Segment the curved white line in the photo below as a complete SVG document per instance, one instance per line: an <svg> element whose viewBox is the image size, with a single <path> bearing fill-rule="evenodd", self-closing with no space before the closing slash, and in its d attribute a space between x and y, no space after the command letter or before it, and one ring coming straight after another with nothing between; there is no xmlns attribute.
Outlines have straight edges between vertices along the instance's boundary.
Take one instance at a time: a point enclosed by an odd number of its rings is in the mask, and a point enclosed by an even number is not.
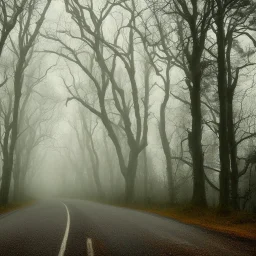
<svg viewBox="0 0 256 256"><path fill-rule="evenodd" d="M67 214L67 223L65 232L62 243L60 249L58 256L63 256L65 252L67 242L69 233L70 225L70 216L69 211L67 206L63 203L64 207L65 206Z"/></svg>
<svg viewBox="0 0 256 256"><path fill-rule="evenodd" d="M94 252L92 244L92 240L89 238L87 238L87 255L90 256L94 256Z"/></svg>

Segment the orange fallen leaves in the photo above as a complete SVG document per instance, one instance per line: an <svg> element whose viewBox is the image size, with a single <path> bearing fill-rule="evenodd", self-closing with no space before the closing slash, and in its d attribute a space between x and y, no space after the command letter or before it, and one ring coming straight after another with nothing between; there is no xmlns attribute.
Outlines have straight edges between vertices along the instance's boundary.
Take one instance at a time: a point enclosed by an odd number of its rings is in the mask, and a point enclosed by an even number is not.
<svg viewBox="0 0 256 256"><path fill-rule="evenodd" d="M157 214L163 216L172 218L187 224L198 225L198 226L217 231L231 235L238 236L244 238L256 240L256 215L251 214L246 212L238 211L233 211L226 214L221 214L215 209L205 209L190 207L184 207L162 208L145 208L131 207L133 208Z"/></svg>
<svg viewBox="0 0 256 256"><path fill-rule="evenodd" d="M15 203L9 204L5 206L0 206L0 215L3 214L13 211L29 206L35 202L32 201L28 201L30 202L20 203Z"/></svg>

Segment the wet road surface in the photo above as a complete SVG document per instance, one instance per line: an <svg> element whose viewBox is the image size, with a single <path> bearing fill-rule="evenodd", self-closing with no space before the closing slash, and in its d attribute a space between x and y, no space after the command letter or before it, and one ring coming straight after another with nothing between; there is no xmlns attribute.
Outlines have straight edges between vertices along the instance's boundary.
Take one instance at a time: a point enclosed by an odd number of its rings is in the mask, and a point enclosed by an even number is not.
<svg viewBox="0 0 256 256"><path fill-rule="evenodd" d="M251 256L256 255L256 246L255 242L227 236L214 232L181 223L174 220L154 215L128 209L110 206L87 201L75 200L53 200L38 203L30 207L4 215L0 216L0 256L81 256L101 256L172 256L195 255L233 256Z"/></svg>

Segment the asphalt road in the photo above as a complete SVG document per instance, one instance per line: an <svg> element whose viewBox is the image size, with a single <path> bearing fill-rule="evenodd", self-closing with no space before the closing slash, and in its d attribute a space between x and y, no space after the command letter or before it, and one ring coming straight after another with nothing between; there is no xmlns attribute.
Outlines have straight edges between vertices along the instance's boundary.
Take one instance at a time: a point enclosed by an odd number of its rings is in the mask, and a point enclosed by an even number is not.
<svg viewBox="0 0 256 256"><path fill-rule="evenodd" d="M0 216L0 256L12 256L16 255L23 256L76 256L81 255L96 256L100 255L107 256L166 256L203 255L228 256L232 255L243 256L249 256L256 255L256 245L254 242L226 236L220 234L177 222L173 220L132 210L99 204L86 201L74 200L66 200L60 201L55 200L51 201L45 201L24 209Z"/></svg>

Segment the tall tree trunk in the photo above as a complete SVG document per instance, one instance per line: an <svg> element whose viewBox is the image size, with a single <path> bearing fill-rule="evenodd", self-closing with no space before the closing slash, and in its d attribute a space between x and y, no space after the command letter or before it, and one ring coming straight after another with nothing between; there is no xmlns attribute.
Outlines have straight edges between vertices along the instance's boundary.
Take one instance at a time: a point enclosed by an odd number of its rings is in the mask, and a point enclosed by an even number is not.
<svg viewBox="0 0 256 256"><path fill-rule="evenodd" d="M12 127L10 139L8 137L9 142L8 157L5 161L5 168L3 168L3 176L2 185L0 191L0 204L8 204L8 199L10 187L13 168L14 157L14 153L18 135L18 129L19 113L20 103L22 92L22 88L24 77L24 72L27 67L29 62L32 55L27 58L28 53L33 46L38 34L41 27L45 18L46 13L51 3L51 0L48 0L37 22L33 22L34 31L30 31L31 23L30 25L31 19L29 19L33 16L34 6L34 2L31 6L32 7L27 9L29 15L24 15L24 19L21 19L20 22L18 37L19 40L18 59L15 70L14 79L14 104L12 114ZM26 26L20 25L25 21Z"/></svg>
<svg viewBox="0 0 256 256"><path fill-rule="evenodd" d="M137 152L137 148L133 149L130 149L130 153L128 163L128 165L126 166L124 158L122 151L122 149L117 136L108 118L104 103L104 95L99 95L101 111L102 111L102 115L101 119L104 125L108 132L108 134L114 145L118 158L120 169L123 176L125 180L125 202L130 203L134 200L134 192L135 178L137 169L139 152Z"/></svg>
<svg viewBox="0 0 256 256"><path fill-rule="evenodd" d="M193 162L193 187L192 204L198 206L204 207L207 205L206 198L205 188L204 167L204 159L201 140L202 140L202 124L201 103L201 99L200 80L196 81L201 78L196 76L196 71L194 77L193 87L190 94L191 102L192 128L191 134L189 134L189 146Z"/></svg>
<svg viewBox="0 0 256 256"><path fill-rule="evenodd" d="M190 84L188 80L187 82L190 93L191 106L192 126L192 130L188 137L189 148L191 153L193 165L193 186L192 205L203 207L207 206L206 195L205 191L204 158L202 146L202 121L201 98L201 88L202 72L201 63L202 49L199 47L198 42L197 35L194 35L196 30L192 28L194 41L193 45L193 49L191 57L191 62L189 66L190 69L192 86Z"/></svg>
<svg viewBox="0 0 256 256"><path fill-rule="evenodd" d="M170 145L169 147L169 143L166 132L165 114L165 110L166 106L164 102L161 106L160 111L160 121L159 128L160 136L164 153L166 161L166 170L168 186L169 203L172 205L174 202L174 191L173 172L172 163Z"/></svg>
<svg viewBox="0 0 256 256"><path fill-rule="evenodd" d="M233 77L232 72L232 64L231 60L233 43L234 38L233 31L234 30L230 30L226 35L227 45L226 53L227 69L227 96L228 104L227 108L228 122L228 132L229 148L231 168L231 175L230 179L231 185L231 191L232 205L233 209L239 209L238 192L238 183L239 179L237 159L237 151L236 134L234 120L233 102L234 98L235 90L238 83L239 73L237 70L235 78Z"/></svg>
<svg viewBox="0 0 256 256"><path fill-rule="evenodd" d="M93 173L94 181L96 185L99 196L101 200L104 200L105 198L105 193L104 193L100 179L99 172L99 168L98 168L94 166L93 169Z"/></svg>
<svg viewBox="0 0 256 256"><path fill-rule="evenodd" d="M172 158L171 151L167 134L166 129L166 109L170 96L170 74L171 64L172 63L168 62L166 70L167 70L166 75L166 79L164 91L165 95L160 107L160 113L159 132L161 141L166 161L166 172L167 176L168 188L169 203L172 205L174 202L175 195L174 194L173 170L172 165Z"/></svg>
<svg viewBox="0 0 256 256"><path fill-rule="evenodd" d="M98 158L97 153L95 150L93 145L89 145L89 142L88 144L88 152L90 156L90 159L92 167L93 173L93 177L100 199L104 200L105 198L105 194L103 190L99 174L99 162ZM92 138L89 139L92 140Z"/></svg>
<svg viewBox="0 0 256 256"><path fill-rule="evenodd" d="M230 162L229 155L228 132L228 126L227 94L227 76L226 62L225 41L224 18L224 14L225 12L222 5L222 1L219 0L217 1L218 7L216 20L217 30L218 60L217 58L218 66L218 91L220 111L219 130L219 144L220 166L220 192L219 205L222 210L228 209L229 204L229 180Z"/></svg>
<svg viewBox="0 0 256 256"><path fill-rule="evenodd" d="M14 156L15 145L17 140L18 132L18 125L19 105L21 97L21 90L20 81L22 81L22 76L20 62L17 65L17 67L16 72L14 80L14 90L15 94L13 112L13 119L12 123L11 128L6 125L6 130L4 139L3 160L3 165L2 182L0 190L0 205L4 205L8 204L9 191L10 189L12 173ZM9 136L11 130L11 138L9 143Z"/></svg>
<svg viewBox="0 0 256 256"><path fill-rule="evenodd" d="M143 170L144 174L144 199L146 204L150 203L149 202L148 187L149 175L148 164L147 149L146 147L143 151L143 162L144 166Z"/></svg>
<svg viewBox="0 0 256 256"><path fill-rule="evenodd" d="M17 174L13 176L14 185L13 190L13 199L16 203L17 202L19 201L20 181L19 183L20 177L19 173L17 173Z"/></svg>
<svg viewBox="0 0 256 256"><path fill-rule="evenodd" d="M111 198L113 197L114 191L114 173L112 161L110 153L109 148L105 134L103 132L103 138L106 154L106 158L108 166L109 173L110 177L109 176L110 180L111 194Z"/></svg>
<svg viewBox="0 0 256 256"><path fill-rule="evenodd" d="M138 164L138 159L139 153L138 155L137 150L133 150L135 151L134 153L131 149L129 156L128 166L127 166L125 178L125 202L128 203L133 203L134 198L136 173Z"/></svg>
<svg viewBox="0 0 256 256"><path fill-rule="evenodd" d="M0 204L5 205L8 203L8 200L11 182L12 172L13 168L14 156L15 145L17 140L18 132L18 124L19 106L21 95L21 89L16 77L15 86L15 97L13 115L12 128L12 132L9 150L8 154L8 158L4 163L3 173L2 180L2 185L0 191Z"/></svg>
<svg viewBox="0 0 256 256"><path fill-rule="evenodd" d="M19 193L20 195L20 166L21 168L20 164L20 160L19 157L16 152L16 159L14 168L13 173L14 188L13 193L13 200L17 202L20 198Z"/></svg>
<svg viewBox="0 0 256 256"><path fill-rule="evenodd" d="M20 188L19 193L19 200L21 201L25 200L25 177L23 176L20 177L20 181L19 188Z"/></svg>
<svg viewBox="0 0 256 256"><path fill-rule="evenodd" d="M105 194L103 190L102 184L100 179L99 168L100 162L99 164L99 159L98 154L95 148L93 137L93 134L90 129L89 131L89 126L88 126L84 117L83 115L83 125L86 132L86 136L89 137L86 139L87 149L90 157L91 165L92 165L94 182L95 182L99 197L103 200L105 199Z"/></svg>
<svg viewBox="0 0 256 256"><path fill-rule="evenodd" d="M9 137L11 130L10 119L12 108L12 101L10 101L9 105L9 109L4 121L5 131L5 135L4 135L2 151L3 158L2 175L2 179L0 191L0 205L6 205L8 202L8 192L6 187L8 186L8 179L9 179L8 175L9 171L8 172L9 153Z"/></svg>
<svg viewBox="0 0 256 256"><path fill-rule="evenodd" d="M211 6L208 1L205 2L202 15L200 13L199 2L197 1L191 1L192 8L191 9L193 13L186 19L190 27L191 39L191 51L190 48L190 44L186 45L183 50L188 64L184 70L187 76L186 83L190 93L191 108L192 126L191 132L189 132L188 141L193 164L193 187L192 204L198 206L203 207L207 206L205 187L204 161L204 157L202 145L202 121L201 98L201 86L204 69L204 62L202 58L205 46L205 42L211 19ZM185 14L190 7L186 1L178 1ZM179 23L179 33L181 41L185 40L183 28ZM198 20L200 14L201 16L201 21Z"/></svg>
<svg viewBox="0 0 256 256"><path fill-rule="evenodd" d="M9 171L9 167L7 162L6 164L5 160L3 166L2 170L3 170L2 174L2 178L0 194L0 205L7 205L8 203L9 190L10 186L11 178L11 172Z"/></svg>
<svg viewBox="0 0 256 256"><path fill-rule="evenodd" d="M228 128L230 156L231 166L231 180L230 178L231 184L231 185L232 207L235 209L239 209L238 192L238 183L239 179L238 175L237 154L237 150L235 132L234 128L233 109L233 93L230 89L228 92Z"/></svg>

